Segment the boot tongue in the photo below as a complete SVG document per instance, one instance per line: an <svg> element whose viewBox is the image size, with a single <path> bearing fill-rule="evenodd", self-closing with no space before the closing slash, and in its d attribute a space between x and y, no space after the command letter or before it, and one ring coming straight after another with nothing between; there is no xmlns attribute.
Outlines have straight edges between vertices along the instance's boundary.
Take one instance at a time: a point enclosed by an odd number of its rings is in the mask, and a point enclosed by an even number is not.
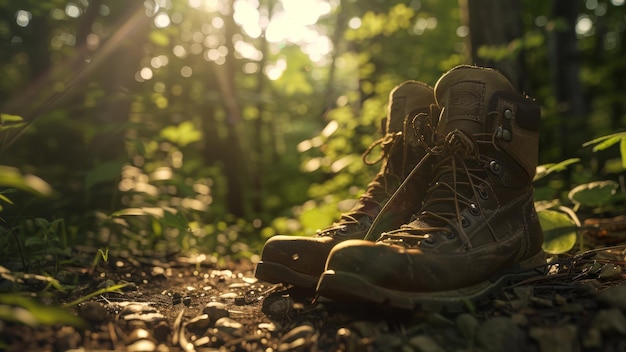
<svg viewBox="0 0 626 352"><path fill-rule="evenodd" d="M471 81L460 81L449 88L449 93L448 103L442 111L437 129L437 135L443 137L456 129L464 131L468 134L472 135L480 133L484 131L486 127L485 100L485 85L483 82Z"/></svg>

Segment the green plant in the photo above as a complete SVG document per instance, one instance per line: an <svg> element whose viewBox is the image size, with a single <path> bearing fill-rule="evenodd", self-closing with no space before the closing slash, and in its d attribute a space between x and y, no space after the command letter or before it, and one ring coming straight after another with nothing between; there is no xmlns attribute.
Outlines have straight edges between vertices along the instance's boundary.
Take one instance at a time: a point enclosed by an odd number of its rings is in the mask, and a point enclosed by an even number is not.
<svg viewBox="0 0 626 352"><path fill-rule="evenodd" d="M579 184L566 191L564 196L536 202L536 206L541 224L544 231L544 250L550 254L561 254L570 251L578 241L580 251L584 250L584 232L596 228L596 224L586 225L584 220L593 216L614 216L624 212L624 204L620 202L625 195L618 182L611 180L595 180ZM594 145L593 152L601 151L619 143L622 168L626 170L626 131L597 138L583 144L585 147ZM560 163L542 165L537 168L536 182L555 172L563 171L569 166L580 163L580 158L566 160Z"/></svg>

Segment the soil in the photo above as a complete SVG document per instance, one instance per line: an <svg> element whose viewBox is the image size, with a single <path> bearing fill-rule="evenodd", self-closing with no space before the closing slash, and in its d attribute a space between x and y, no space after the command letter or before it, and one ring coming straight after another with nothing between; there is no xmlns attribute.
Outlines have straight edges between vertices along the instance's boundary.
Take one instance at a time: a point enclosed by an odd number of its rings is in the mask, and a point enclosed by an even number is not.
<svg viewBox="0 0 626 352"><path fill-rule="evenodd" d="M315 297L313 292L299 292L290 287L258 281L254 276L254 264L246 260L219 260L207 255L181 256L166 260L147 258L112 256L93 270L79 268L65 269L78 278L78 284L72 292L52 295L51 304L67 303L112 284L127 283L121 290L96 296L67 309L87 322L81 327L61 324L33 326L18 323L0 322L1 339L7 351L508 351L626 351L626 277L624 273L626 246L607 247L604 242L601 248L574 255L563 255L553 258L548 275L500 289L488 303L478 307L468 306L466 311L454 313L439 312L399 311L359 304L348 304Z"/></svg>

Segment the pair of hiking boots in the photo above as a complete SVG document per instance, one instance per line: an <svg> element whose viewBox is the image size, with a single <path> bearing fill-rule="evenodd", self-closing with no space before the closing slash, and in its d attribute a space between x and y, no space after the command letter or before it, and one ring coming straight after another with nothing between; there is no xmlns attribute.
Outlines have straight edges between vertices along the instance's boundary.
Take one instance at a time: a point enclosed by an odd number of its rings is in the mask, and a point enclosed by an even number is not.
<svg viewBox="0 0 626 352"><path fill-rule="evenodd" d="M403 309L455 310L471 302L483 301L496 288L508 283L545 273L546 260L542 249L543 235L534 206L532 182L537 164L540 109L534 101L517 93L509 81L497 70L465 65L450 70L439 79L434 88L416 81L407 81L392 90L382 140L382 167L354 208L330 227L320 231L315 237L274 236L266 242L254 275L264 281L289 284L306 289L316 290L318 295L336 300L370 302Z"/></svg>

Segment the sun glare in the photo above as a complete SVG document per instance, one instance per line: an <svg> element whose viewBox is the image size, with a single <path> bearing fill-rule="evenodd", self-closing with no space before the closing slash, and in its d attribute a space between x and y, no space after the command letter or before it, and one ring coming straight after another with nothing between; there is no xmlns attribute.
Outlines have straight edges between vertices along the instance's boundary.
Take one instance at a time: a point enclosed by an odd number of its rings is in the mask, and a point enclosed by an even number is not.
<svg viewBox="0 0 626 352"><path fill-rule="evenodd" d="M319 33L315 25L321 17L330 13L332 6L327 0L281 0L281 5L271 18L259 10L259 0L236 0L234 4L234 19L242 28L247 35L253 38L258 38L265 31L265 36L269 43L281 45L286 43L300 45L302 49L314 62L320 62L332 49L332 44L329 38Z"/></svg>

